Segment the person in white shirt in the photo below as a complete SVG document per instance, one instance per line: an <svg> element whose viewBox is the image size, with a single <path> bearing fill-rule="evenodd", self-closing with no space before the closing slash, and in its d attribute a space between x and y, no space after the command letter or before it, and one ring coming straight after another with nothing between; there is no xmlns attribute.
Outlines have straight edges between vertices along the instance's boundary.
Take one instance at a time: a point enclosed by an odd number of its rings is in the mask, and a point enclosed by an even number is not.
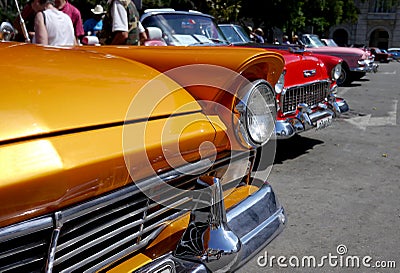
<svg viewBox="0 0 400 273"><path fill-rule="evenodd" d="M74 32L74 28L71 20L69 16L55 8L54 0L34 0L32 4L32 8L36 11L34 30L35 28L35 35L33 39L33 43L56 46L70 46L76 44L76 40Z"/></svg>
<svg viewBox="0 0 400 273"><path fill-rule="evenodd" d="M112 30L113 36L111 44L117 45L126 44L142 44L147 38L145 31L139 20L139 15L136 8L134 4L131 0L109 0L112 22Z"/></svg>

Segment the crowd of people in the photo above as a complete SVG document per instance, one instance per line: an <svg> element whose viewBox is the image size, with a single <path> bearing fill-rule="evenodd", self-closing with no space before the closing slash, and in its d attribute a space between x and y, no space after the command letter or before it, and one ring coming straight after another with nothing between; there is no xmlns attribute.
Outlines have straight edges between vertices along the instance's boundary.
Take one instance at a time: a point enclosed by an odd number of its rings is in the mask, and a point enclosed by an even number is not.
<svg viewBox="0 0 400 273"><path fill-rule="evenodd" d="M141 24L139 18L139 13L135 5L134 0L108 0L106 10L100 4L91 9L92 17L88 19L83 23L80 10L66 0L30 0L23 8L20 15L14 20L14 26L17 30L16 40L40 44L58 46L67 46L80 44L84 36L96 36L100 44L121 45L141 45L148 39L145 30ZM264 33L261 28L252 29L249 25L247 29L250 37L254 42L261 43L265 43ZM290 41L288 35L283 35L281 42L276 37L272 43L279 44L299 44L297 35L293 35ZM23 19L24 24L20 24Z"/></svg>
<svg viewBox="0 0 400 273"><path fill-rule="evenodd" d="M247 32L250 38L253 42L259 43L263 43L267 42L267 40L264 35L264 30L263 32L262 28L256 28L254 31L251 26L247 26ZM284 34L281 41L277 38L276 37L269 41L268 42L273 44L294 45L302 45L297 35L293 35L290 40L288 35Z"/></svg>
<svg viewBox="0 0 400 273"><path fill-rule="evenodd" d="M108 9L106 10L100 5L96 5L91 11L93 16L83 23L80 10L66 0L30 0L23 8L20 15L14 21L14 26L17 30L16 40L54 46L66 46L75 45L81 43L83 37L92 35L99 38L100 43L104 44L125 45L141 45L147 38L146 33L139 20L139 14L137 8L132 0L108 0Z"/></svg>

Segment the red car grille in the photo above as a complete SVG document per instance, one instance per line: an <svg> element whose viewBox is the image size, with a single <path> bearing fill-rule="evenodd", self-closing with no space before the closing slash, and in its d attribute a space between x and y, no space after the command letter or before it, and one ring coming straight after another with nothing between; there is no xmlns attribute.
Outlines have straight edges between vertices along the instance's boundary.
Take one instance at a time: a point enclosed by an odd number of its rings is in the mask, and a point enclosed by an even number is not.
<svg viewBox="0 0 400 273"><path fill-rule="evenodd" d="M297 108L300 103L306 103L309 107L313 107L324 101L328 93L330 84L326 81L321 82L316 82L308 85L298 86L291 88L287 89L282 99L282 111L284 114L296 111Z"/></svg>

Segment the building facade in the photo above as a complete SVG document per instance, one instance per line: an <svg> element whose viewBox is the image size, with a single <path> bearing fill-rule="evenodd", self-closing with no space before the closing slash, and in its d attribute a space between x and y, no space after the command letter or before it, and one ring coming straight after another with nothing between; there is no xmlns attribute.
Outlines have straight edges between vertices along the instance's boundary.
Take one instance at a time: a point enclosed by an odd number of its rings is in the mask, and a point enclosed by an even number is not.
<svg viewBox="0 0 400 273"><path fill-rule="evenodd" d="M348 45L363 46L376 47L385 49L393 47L400 47L400 1L396 0L369 0L363 1L359 0L355 0L356 5L360 11L358 18L358 22L355 24L344 24L335 26L330 29L330 38L332 38L340 45Z"/></svg>

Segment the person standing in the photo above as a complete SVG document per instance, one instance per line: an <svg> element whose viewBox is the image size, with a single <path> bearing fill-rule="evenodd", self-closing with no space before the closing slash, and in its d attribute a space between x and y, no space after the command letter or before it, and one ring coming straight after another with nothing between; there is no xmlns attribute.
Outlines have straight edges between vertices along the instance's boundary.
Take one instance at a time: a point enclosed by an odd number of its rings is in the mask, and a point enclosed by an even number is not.
<svg viewBox="0 0 400 273"><path fill-rule="evenodd" d="M129 0L108 0L109 7L105 18L103 22L103 30L100 36L100 42L105 44L120 45L139 45L141 40L145 40L145 30L141 25L139 19L139 14L133 1Z"/></svg>
<svg viewBox="0 0 400 273"><path fill-rule="evenodd" d="M285 44L290 44L289 37L287 35L283 35L283 39L282 37L283 41L283 45L284 44L287 45Z"/></svg>
<svg viewBox="0 0 400 273"><path fill-rule="evenodd" d="M301 42L299 40L297 35L293 35L292 40L292 44L299 45L301 45Z"/></svg>
<svg viewBox="0 0 400 273"><path fill-rule="evenodd" d="M71 18L74 28L76 40L79 41L84 35L83 22L82 24L81 14L79 10L74 6L67 1L69 0L55 0L55 7L66 14Z"/></svg>
<svg viewBox="0 0 400 273"><path fill-rule="evenodd" d="M255 41L258 43L263 43L265 42L264 40L264 36L263 38L264 33L262 29L261 28L257 28L254 32L253 34L255 37Z"/></svg>
<svg viewBox="0 0 400 273"><path fill-rule="evenodd" d="M85 21L83 25L85 35L94 36L96 36L98 32L102 30L103 24L103 19L105 12L102 6L100 5L96 5L95 8L91 9L92 13L93 13L93 17Z"/></svg>
<svg viewBox="0 0 400 273"><path fill-rule="evenodd" d="M55 4L54 0L33 0L32 7L36 13L35 20L35 24L34 28L35 34L33 39L33 43L56 46L75 45L76 43L73 26L72 22L69 16L55 8Z"/></svg>
<svg viewBox="0 0 400 273"><path fill-rule="evenodd" d="M14 28L16 29L18 33L17 34L15 38L16 41L22 42L27 40L26 38L32 39L34 35L34 28L35 12L32 7L33 0L29 0L26 4L21 11L21 16L25 24L28 33L28 37L24 37L24 33L20 18L19 16L16 17L13 23Z"/></svg>

